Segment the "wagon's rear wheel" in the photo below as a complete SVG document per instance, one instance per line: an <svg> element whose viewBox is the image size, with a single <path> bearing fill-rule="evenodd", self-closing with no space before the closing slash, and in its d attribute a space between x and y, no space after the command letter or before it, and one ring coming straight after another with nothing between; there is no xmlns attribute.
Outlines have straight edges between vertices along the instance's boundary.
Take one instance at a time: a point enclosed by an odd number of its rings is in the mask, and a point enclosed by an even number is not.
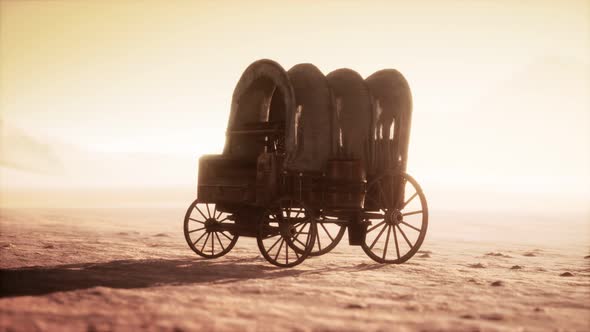
<svg viewBox="0 0 590 332"><path fill-rule="evenodd" d="M229 219L230 215L222 211L218 211L216 205L212 203L199 203L196 199L189 207L186 213L184 221L184 233L187 243L192 250L199 255L206 258L218 258L228 253L234 246L237 241L239 236L234 234L227 230L229 225L233 225L234 221Z"/></svg>
<svg viewBox="0 0 590 332"><path fill-rule="evenodd" d="M367 205L379 207L377 212L365 213L365 221L369 222L365 240L361 247L369 257L380 263L387 263L400 264L408 260L418 251L424 240L428 224L428 209L426 199L420 186L412 177L404 173L396 173L390 172L382 175L371 182L367 189L367 200L375 200Z"/></svg>
<svg viewBox="0 0 590 332"><path fill-rule="evenodd" d="M292 267L297 265L304 261L309 255L312 250L316 237L316 217L312 210L308 209L303 202L289 198L282 198L265 210L261 218L258 230L257 241L259 249L264 258L272 264L281 267ZM297 249L296 244L303 250Z"/></svg>

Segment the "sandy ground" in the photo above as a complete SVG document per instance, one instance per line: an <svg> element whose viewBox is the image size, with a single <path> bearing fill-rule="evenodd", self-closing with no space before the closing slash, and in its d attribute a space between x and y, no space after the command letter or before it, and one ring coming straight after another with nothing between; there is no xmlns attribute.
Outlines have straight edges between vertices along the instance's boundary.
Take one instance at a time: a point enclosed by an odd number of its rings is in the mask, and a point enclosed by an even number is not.
<svg viewBox="0 0 590 332"><path fill-rule="evenodd" d="M345 239L333 252L321 257L311 258L293 269L274 268L259 255L254 238L241 238L232 252L218 260L203 260L191 252L182 235L182 209L5 210L0 210L0 331L80 331L145 330L153 331L230 330L357 331L590 331L590 232L588 220L573 217L566 223L562 220L479 213L432 213L429 233L420 253L404 265L379 265L370 260L359 247L350 247Z"/></svg>

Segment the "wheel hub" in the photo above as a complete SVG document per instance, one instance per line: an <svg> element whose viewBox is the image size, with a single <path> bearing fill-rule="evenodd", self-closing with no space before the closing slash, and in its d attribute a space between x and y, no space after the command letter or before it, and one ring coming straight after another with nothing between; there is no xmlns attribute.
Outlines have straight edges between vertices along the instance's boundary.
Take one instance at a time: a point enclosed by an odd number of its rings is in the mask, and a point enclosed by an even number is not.
<svg viewBox="0 0 590 332"><path fill-rule="evenodd" d="M288 223L280 223L279 226L279 230L281 235L286 238L290 238L294 236L296 231L294 226Z"/></svg>
<svg viewBox="0 0 590 332"><path fill-rule="evenodd" d="M204 225L207 231L214 231L217 225L218 227L219 223L215 218L209 218L205 220L205 224Z"/></svg>
<svg viewBox="0 0 590 332"><path fill-rule="evenodd" d="M386 212L385 216L385 220L388 225L396 225L403 221L403 216L400 210L398 209L391 209Z"/></svg>

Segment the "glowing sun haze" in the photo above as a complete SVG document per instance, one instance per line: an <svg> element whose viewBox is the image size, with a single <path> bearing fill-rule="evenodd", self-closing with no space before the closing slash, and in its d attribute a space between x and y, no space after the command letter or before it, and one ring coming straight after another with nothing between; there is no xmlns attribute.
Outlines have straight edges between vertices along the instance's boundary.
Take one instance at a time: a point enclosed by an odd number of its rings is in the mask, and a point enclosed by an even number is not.
<svg viewBox="0 0 590 332"><path fill-rule="evenodd" d="M0 8L0 103L3 138L0 183L3 188L126 187L173 187L194 188L196 177L196 158L203 153L221 153L233 89L242 72L254 59L271 58L287 69L300 62L312 62L326 74L340 67L350 67L365 77L382 68L398 68L407 78L413 91L414 111L408 170L433 191L463 190L567 193L586 196L590 190L590 6L587 1L418 1L407 2L313 1L273 2L209 1L1 1Z"/></svg>

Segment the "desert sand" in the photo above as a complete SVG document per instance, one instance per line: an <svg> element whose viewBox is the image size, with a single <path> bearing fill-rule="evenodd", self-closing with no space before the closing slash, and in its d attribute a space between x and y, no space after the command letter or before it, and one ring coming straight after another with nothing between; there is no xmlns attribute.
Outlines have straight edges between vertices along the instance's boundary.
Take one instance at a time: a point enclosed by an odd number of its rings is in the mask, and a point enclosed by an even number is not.
<svg viewBox="0 0 590 332"><path fill-rule="evenodd" d="M201 259L188 248L182 234L183 209L4 209L0 211L0 331L84 331L141 330L153 331L231 330L341 331L590 331L590 247L588 221L581 217L572 216L565 227L553 218L541 218L493 213L470 213L432 212L428 236L422 249L413 259L402 265L380 265L370 260L359 247L348 246L346 237L330 254L309 259L295 268L282 269L269 265L259 253L254 238L242 238L227 256L214 260Z"/></svg>

